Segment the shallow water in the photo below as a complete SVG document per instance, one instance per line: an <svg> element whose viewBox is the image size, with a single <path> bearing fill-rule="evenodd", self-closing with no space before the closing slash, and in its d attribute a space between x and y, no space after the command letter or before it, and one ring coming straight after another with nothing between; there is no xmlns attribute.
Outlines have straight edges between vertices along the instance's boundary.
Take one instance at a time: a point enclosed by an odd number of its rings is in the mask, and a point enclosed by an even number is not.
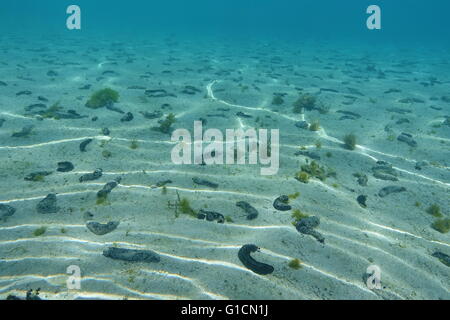
<svg viewBox="0 0 450 320"><path fill-rule="evenodd" d="M383 30L369 31L366 27L366 3L314 5L309 1L263 1L243 3L177 2L147 5L132 0L127 7L80 1L82 30L67 31L65 24L67 3L20 1L0 5L2 33L0 43L0 297L25 296L30 289L44 299L75 299L79 298L130 299L450 299L449 265L450 243L448 235L450 171L450 47L444 35L449 31L436 7L410 0L412 26L402 14L402 7L381 1ZM225 163L209 164L208 154L197 150L195 129L226 138L228 130L255 130L258 139L242 160L246 162L237 165L233 147L228 159L225 152L232 142L217 144L211 156ZM174 150L189 151L189 164L176 164ZM381 288L373 288L367 281L375 269L381 275ZM103 98L95 99L96 91L112 88ZM262 170L271 166L276 170L266 175ZM178 143L177 134L185 135L184 143ZM260 248L259 252L250 251L250 243ZM254 154L257 164L248 163ZM262 149L268 141L268 153Z"/></svg>

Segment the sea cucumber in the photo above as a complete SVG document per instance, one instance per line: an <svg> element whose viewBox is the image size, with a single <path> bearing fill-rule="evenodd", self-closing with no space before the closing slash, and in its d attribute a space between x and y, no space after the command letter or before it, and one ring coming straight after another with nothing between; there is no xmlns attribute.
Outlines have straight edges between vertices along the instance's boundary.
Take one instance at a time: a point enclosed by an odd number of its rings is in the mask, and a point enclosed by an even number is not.
<svg viewBox="0 0 450 320"><path fill-rule="evenodd" d="M398 175L396 170L389 164L383 161L378 161L376 166L372 168L373 176L378 179L383 180L398 181L397 175Z"/></svg>
<svg viewBox="0 0 450 320"><path fill-rule="evenodd" d="M364 208L367 208L367 203L366 205L367 197L366 195L360 195L357 197L357 201L360 206Z"/></svg>
<svg viewBox="0 0 450 320"><path fill-rule="evenodd" d="M87 139L80 143L79 148L81 152L86 152L86 148L88 144L90 144L93 140L94 139L90 138L88 139Z"/></svg>
<svg viewBox="0 0 450 320"><path fill-rule="evenodd" d="M385 197L392 193L398 193L406 191L406 189L405 187L393 186L388 186L383 188L379 191L378 195L383 198L384 197Z"/></svg>
<svg viewBox="0 0 450 320"><path fill-rule="evenodd" d="M450 256L438 251L432 254L432 256L437 258L444 264L449 267L450 267Z"/></svg>
<svg viewBox="0 0 450 320"><path fill-rule="evenodd" d="M283 195L274 200L273 207L278 210L281 211L288 211L292 209L292 207L288 204L289 198L287 195Z"/></svg>
<svg viewBox="0 0 450 320"><path fill-rule="evenodd" d="M323 236L318 232L314 230L313 229L319 226L320 222L320 218L315 216L310 216L312 217L307 217L302 219L297 223L296 228L300 233L309 235L313 236L316 240L322 243L324 243L325 240Z"/></svg>
<svg viewBox="0 0 450 320"><path fill-rule="evenodd" d="M149 250L142 250L130 249L111 247L103 251L103 255L106 257L117 260L121 260L131 262L145 262L152 263L160 261L160 257L156 252Z"/></svg>
<svg viewBox="0 0 450 320"><path fill-rule="evenodd" d="M104 186L99 192L98 190L97 197L99 198L103 198L107 197L108 194L111 193L112 190L117 187L121 180L121 178L117 178L113 181L109 182L106 184Z"/></svg>
<svg viewBox="0 0 450 320"><path fill-rule="evenodd" d="M38 172L34 172L27 175L24 179L24 180L29 181L38 181L42 180L43 177L51 175L53 173L50 171L40 171Z"/></svg>
<svg viewBox="0 0 450 320"><path fill-rule="evenodd" d="M110 103L106 105L106 109L122 114L126 113L125 112L119 108L114 106L114 104L112 103Z"/></svg>
<svg viewBox="0 0 450 320"><path fill-rule="evenodd" d="M363 186L367 186L368 180L368 179L367 175L360 173L356 173L352 175L358 178L358 180L357 181L359 185Z"/></svg>
<svg viewBox="0 0 450 320"><path fill-rule="evenodd" d="M390 109L385 109L389 112L397 113L402 114L407 114L412 113L412 111L408 109L398 108L388 108Z"/></svg>
<svg viewBox="0 0 450 320"><path fill-rule="evenodd" d="M26 111L31 111L36 108L41 108L45 109L48 107L44 104L40 103L36 104L33 104L26 107L25 108Z"/></svg>
<svg viewBox="0 0 450 320"><path fill-rule="evenodd" d="M16 96L27 95L31 95L32 93L31 91L25 90L26 91L21 91L17 93L16 92Z"/></svg>
<svg viewBox="0 0 450 320"><path fill-rule="evenodd" d="M162 89L156 90L147 90L145 91L145 95L152 98L156 98L171 97L178 97L174 94L168 93L166 90Z"/></svg>
<svg viewBox="0 0 450 320"><path fill-rule="evenodd" d="M349 117L354 120L361 118L361 115L350 111L343 110L340 110L336 111L336 113L340 113L345 115L345 116Z"/></svg>
<svg viewBox="0 0 450 320"><path fill-rule="evenodd" d="M56 194L48 194L45 198L38 203L36 207L38 213L45 214L53 213L57 213L60 209L56 204L57 204Z"/></svg>
<svg viewBox="0 0 450 320"><path fill-rule="evenodd" d="M420 103L424 103L426 102L421 99L415 98L403 98L405 99L401 99L397 102L405 104Z"/></svg>
<svg viewBox="0 0 450 320"><path fill-rule="evenodd" d="M86 224L86 227L93 233L97 235L104 235L109 233L113 231L117 228L120 223L121 222L116 221L112 221L107 223L108 224L103 224L96 222L91 221Z"/></svg>
<svg viewBox="0 0 450 320"><path fill-rule="evenodd" d="M96 169L93 173L89 173L82 176L79 179L80 182L91 181L96 180L102 177L103 173L102 169Z"/></svg>
<svg viewBox="0 0 450 320"><path fill-rule="evenodd" d="M120 121L123 122L129 122L133 120L134 118L133 114L131 112L127 112L121 119Z"/></svg>
<svg viewBox="0 0 450 320"><path fill-rule="evenodd" d="M200 90L199 89L192 86L187 85L182 92L182 93L192 95L196 95L194 94L198 93L202 91Z"/></svg>
<svg viewBox="0 0 450 320"><path fill-rule="evenodd" d="M247 244L240 248L238 253L238 257L245 267L260 275L265 275L273 273L274 267L265 263L259 262L252 258L250 254L260 250L260 248L253 244Z"/></svg>
<svg viewBox="0 0 450 320"><path fill-rule="evenodd" d="M158 119L162 117L163 115L163 114L160 110L151 113L146 111L141 111L140 114L141 114L147 119Z"/></svg>
<svg viewBox="0 0 450 320"><path fill-rule="evenodd" d="M243 118L252 118L252 116L244 113L242 112L238 112L237 111L236 116Z"/></svg>
<svg viewBox="0 0 450 320"><path fill-rule="evenodd" d="M397 126L398 125L400 125L406 123L410 123L410 121L406 118L402 118L396 121Z"/></svg>
<svg viewBox="0 0 450 320"><path fill-rule="evenodd" d="M16 211L16 209L10 205L0 204L0 220L2 220L13 215Z"/></svg>
<svg viewBox="0 0 450 320"><path fill-rule="evenodd" d="M199 211L198 218L202 220L206 218L207 221L216 221L219 223L224 223L225 221L225 219L223 215L217 212L211 211L207 211L202 209Z"/></svg>
<svg viewBox="0 0 450 320"><path fill-rule="evenodd" d="M301 129L308 129L309 127L309 123L306 121L300 121L296 122L295 126Z"/></svg>
<svg viewBox="0 0 450 320"><path fill-rule="evenodd" d="M397 139L398 141L403 142L407 144L411 147L417 147L417 143L413 138L411 134L405 133L404 132L400 134Z"/></svg>
<svg viewBox="0 0 450 320"><path fill-rule="evenodd" d="M28 126L24 126L20 132L16 132L12 134L12 137L17 138L19 138L28 137L31 133L34 127L33 125L26 125Z"/></svg>
<svg viewBox="0 0 450 320"><path fill-rule="evenodd" d="M415 167L416 170L422 170L422 168L430 165L431 164L427 161L425 160L421 161L416 162Z"/></svg>
<svg viewBox="0 0 450 320"><path fill-rule="evenodd" d="M240 201L236 203L236 207L237 206L244 210L247 214L247 218L248 220L252 220L258 217L258 211L251 205L247 202L243 201Z"/></svg>
<svg viewBox="0 0 450 320"><path fill-rule="evenodd" d="M67 162L67 161L65 162L59 162L58 165L57 171L60 172L69 172L73 170L74 170L74 166L71 162Z"/></svg>
<svg viewBox="0 0 450 320"><path fill-rule="evenodd" d="M198 185L203 185L208 187L213 188L215 189L219 187L219 185L217 183L211 182L207 180L202 179L195 177L191 179L193 180L193 182Z"/></svg>

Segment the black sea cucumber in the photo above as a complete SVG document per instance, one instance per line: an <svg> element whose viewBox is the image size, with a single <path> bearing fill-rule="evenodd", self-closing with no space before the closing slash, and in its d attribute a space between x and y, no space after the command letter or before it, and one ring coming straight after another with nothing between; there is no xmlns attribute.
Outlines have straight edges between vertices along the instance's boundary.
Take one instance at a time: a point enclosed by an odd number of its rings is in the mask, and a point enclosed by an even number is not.
<svg viewBox="0 0 450 320"><path fill-rule="evenodd" d="M21 131L20 132L16 132L11 135L13 136L11 137L18 138L28 137L31 133L34 128L34 126L32 125L26 125L28 126L23 127Z"/></svg>
<svg viewBox="0 0 450 320"><path fill-rule="evenodd" d="M275 200L273 204L274 208L280 211L288 211L292 209L292 207L288 204L289 200L289 198L287 195L283 195L275 199Z"/></svg>
<svg viewBox="0 0 450 320"><path fill-rule="evenodd" d="M79 179L80 182L91 181L96 180L102 177L103 173L102 169L96 169L93 173L89 173L82 176Z"/></svg>
<svg viewBox="0 0 450 320"><path fill-rule="evenodd" d="M325 241L324 237L318 232L313 229L317 227L318 227L320 223L320 218L315 216L310 216L312 217L307 217L302 219L297 223L296 228L300 233L309 235L313 236L316 240L322 243L326 242Z"/></svg>
<svg viewBox="0 0 450 320"><path fill-rule="evenodd" d="M111 247L103 251L103 255L106 257L117 260L121 260L131 262L146 262L150 263L155 262L160 262L160 257L156 252L149 250L143 250L127 249L121 248Z"/></svg>
<svg viewBox="0 0 450 320"><path fill-rule="evenodd" d="M414 140L412 135L404 132L397 137L397 140L403 142L407 144L411 147L417 147L417 142Z"/></svg>
<svg viewBox="0 0 450 320"><path fill-rule="evenodd" d="M260 262L259 262L252 258L250 254L260 250L260 248L253 244L246 244L239 250L238 255L239 259L244 265L247 268L258 274L263 275L271 274L274 270L273 266Z"/></svg>
<svg viewBox="0 0 450 320"><path fill-rule="evenodd" d="M4 220L8 217L13 216L16 211L17 210L13 207L8 205L2 204L0 204L0 220Z"/></svg>
<svg viewBox="0 0 450 320"><path fill-rule="evenodd" d="M120 121L123 122L129 122L133 120L134 119L134 115L130 112L127 113L122 117Z"/></svg>
<svg viewBox="0 0 450 320"><path fill-rule="evenodd" d="M88 139L87 139L82 142L81 143L79 147L80 151L82 152L86 152L86 148L88 144L89 144L94 140L90 138Z"/></svg>
<svg viewBox="0 0 450 320"><path fill-rule="evenodd" d="M438 251L432 254L432 256L437 258L444 264L449 267L450 267L450 256Z"/></svg>
<svg viewBox="0 0 450 320"><path fill-rule="evenodd" d="M211 211L207 211L202 209L199 211L198 218L198 219L202 220L206 218L207 221L216 221L219 223L224 223L225 221L225 217L221 214L217 212Z"/></svg>
<svg viewBox="0 0 450 320"><path fill-rule="evenodd" d="M27 175L24 179L24 180L29 181L41 181L43 177L48 176L52 174L52 172L48 171L40 171L38 172L34 172Z"/></svg>
<svg viewBox="0 0 450 320"><path fill-rule="evenodd" d="M397 186L388 186L381 189L378 194L381 197L385 197L392 193L397 193L406 191L406 188Z"/></svg>
<svg viewBox="0 0 450 320"><path fill-rule="evenodd" d="M108 224L103 224L96 222L91 221L86 224L87 228L93 233L97 235L104 235L109 233L113 231L118 227L119 223L118 221L113 221L106 223Z"/></svg>
<svg viewBox="0 0 450 320"><path fill-rule="evenodd" d="M366 195L360 195L357 197L357 201L360 206L364 208L367 208L367 203L366 205L367 197Z"/></svg>
<svg viewBox="0 0 450 320"><path fill-rule="evenodd" d="M74 166L71 162L67 162L67 161L65 162L59 162L58 165L57 171L60 172L69 172L73 170L74 170Z"/></svg>
<svg viewBox="0 0 450 320"><path fill-rule="evenodd" d="M99 192L98 190L97 197L100 198L106 198L109 193L111 193L112 190L117 187L121 180L121 178L118 178L113 181L109 182L106 184L104 186Z"/></svg>
<svg viewBox="0 0 450 320"><path fill-rule="evenodd" d="M48 194L45 198L38 203L36 207L38 213L45 214L53 213L57 213L60 209L61 208L57 207L57 203L56 194Z"/></svg>
<svg viewBox="0 0 450 320"><path fill-rule="evenodd" d="M219 187L220 186L216 183L211 182L206 180L195 177L195 178L192 179L195 184L202 185L215 189Z"/></svg>
<svg viewBox="0 0 450 320"><path fill-rule="evenodd" d="M258 217L258 213L259 214L257 210L247 202L243 201L240 201L236 203L236 207L237 206L244 210L247 214L247 218L248 220L252 220Z"/></svg>

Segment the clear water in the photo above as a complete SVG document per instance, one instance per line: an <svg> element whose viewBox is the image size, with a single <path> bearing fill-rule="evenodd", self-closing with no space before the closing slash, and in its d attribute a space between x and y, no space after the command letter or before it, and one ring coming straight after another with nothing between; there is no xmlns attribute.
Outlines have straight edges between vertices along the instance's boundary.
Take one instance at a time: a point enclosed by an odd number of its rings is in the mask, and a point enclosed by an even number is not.
<svg viewBox="0 0 450 320"><path fill-rule="evenodd" d="M0 5L0 266L0 298L25 297L28 292L43 299L111 298L115 299L450 299L449 289L450 81L449 1L289 1L285 0L211 1L76 1L81 11L81 30L67 30L67 9L73 1L3 1ZM232 139L227 142L227 130L237 134L240 128L255 138L239 163ZM381 9L381 30L368 30L366 7L376 3Z"/></svg>

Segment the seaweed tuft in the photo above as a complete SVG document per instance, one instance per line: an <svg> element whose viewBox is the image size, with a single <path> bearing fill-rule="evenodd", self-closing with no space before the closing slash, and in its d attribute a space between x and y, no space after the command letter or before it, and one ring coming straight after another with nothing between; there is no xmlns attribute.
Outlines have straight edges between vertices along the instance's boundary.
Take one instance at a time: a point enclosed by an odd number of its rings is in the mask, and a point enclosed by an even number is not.
<svg viewBox="0 0 450 320"><path fill-rule="evenodd" d="M114 90L109 88L104 88L106 89L99 90L93 93L92 95L86 104L86 107L93 109L97 109L111 105L119 101L120 96L118 92Z"/></svg>

